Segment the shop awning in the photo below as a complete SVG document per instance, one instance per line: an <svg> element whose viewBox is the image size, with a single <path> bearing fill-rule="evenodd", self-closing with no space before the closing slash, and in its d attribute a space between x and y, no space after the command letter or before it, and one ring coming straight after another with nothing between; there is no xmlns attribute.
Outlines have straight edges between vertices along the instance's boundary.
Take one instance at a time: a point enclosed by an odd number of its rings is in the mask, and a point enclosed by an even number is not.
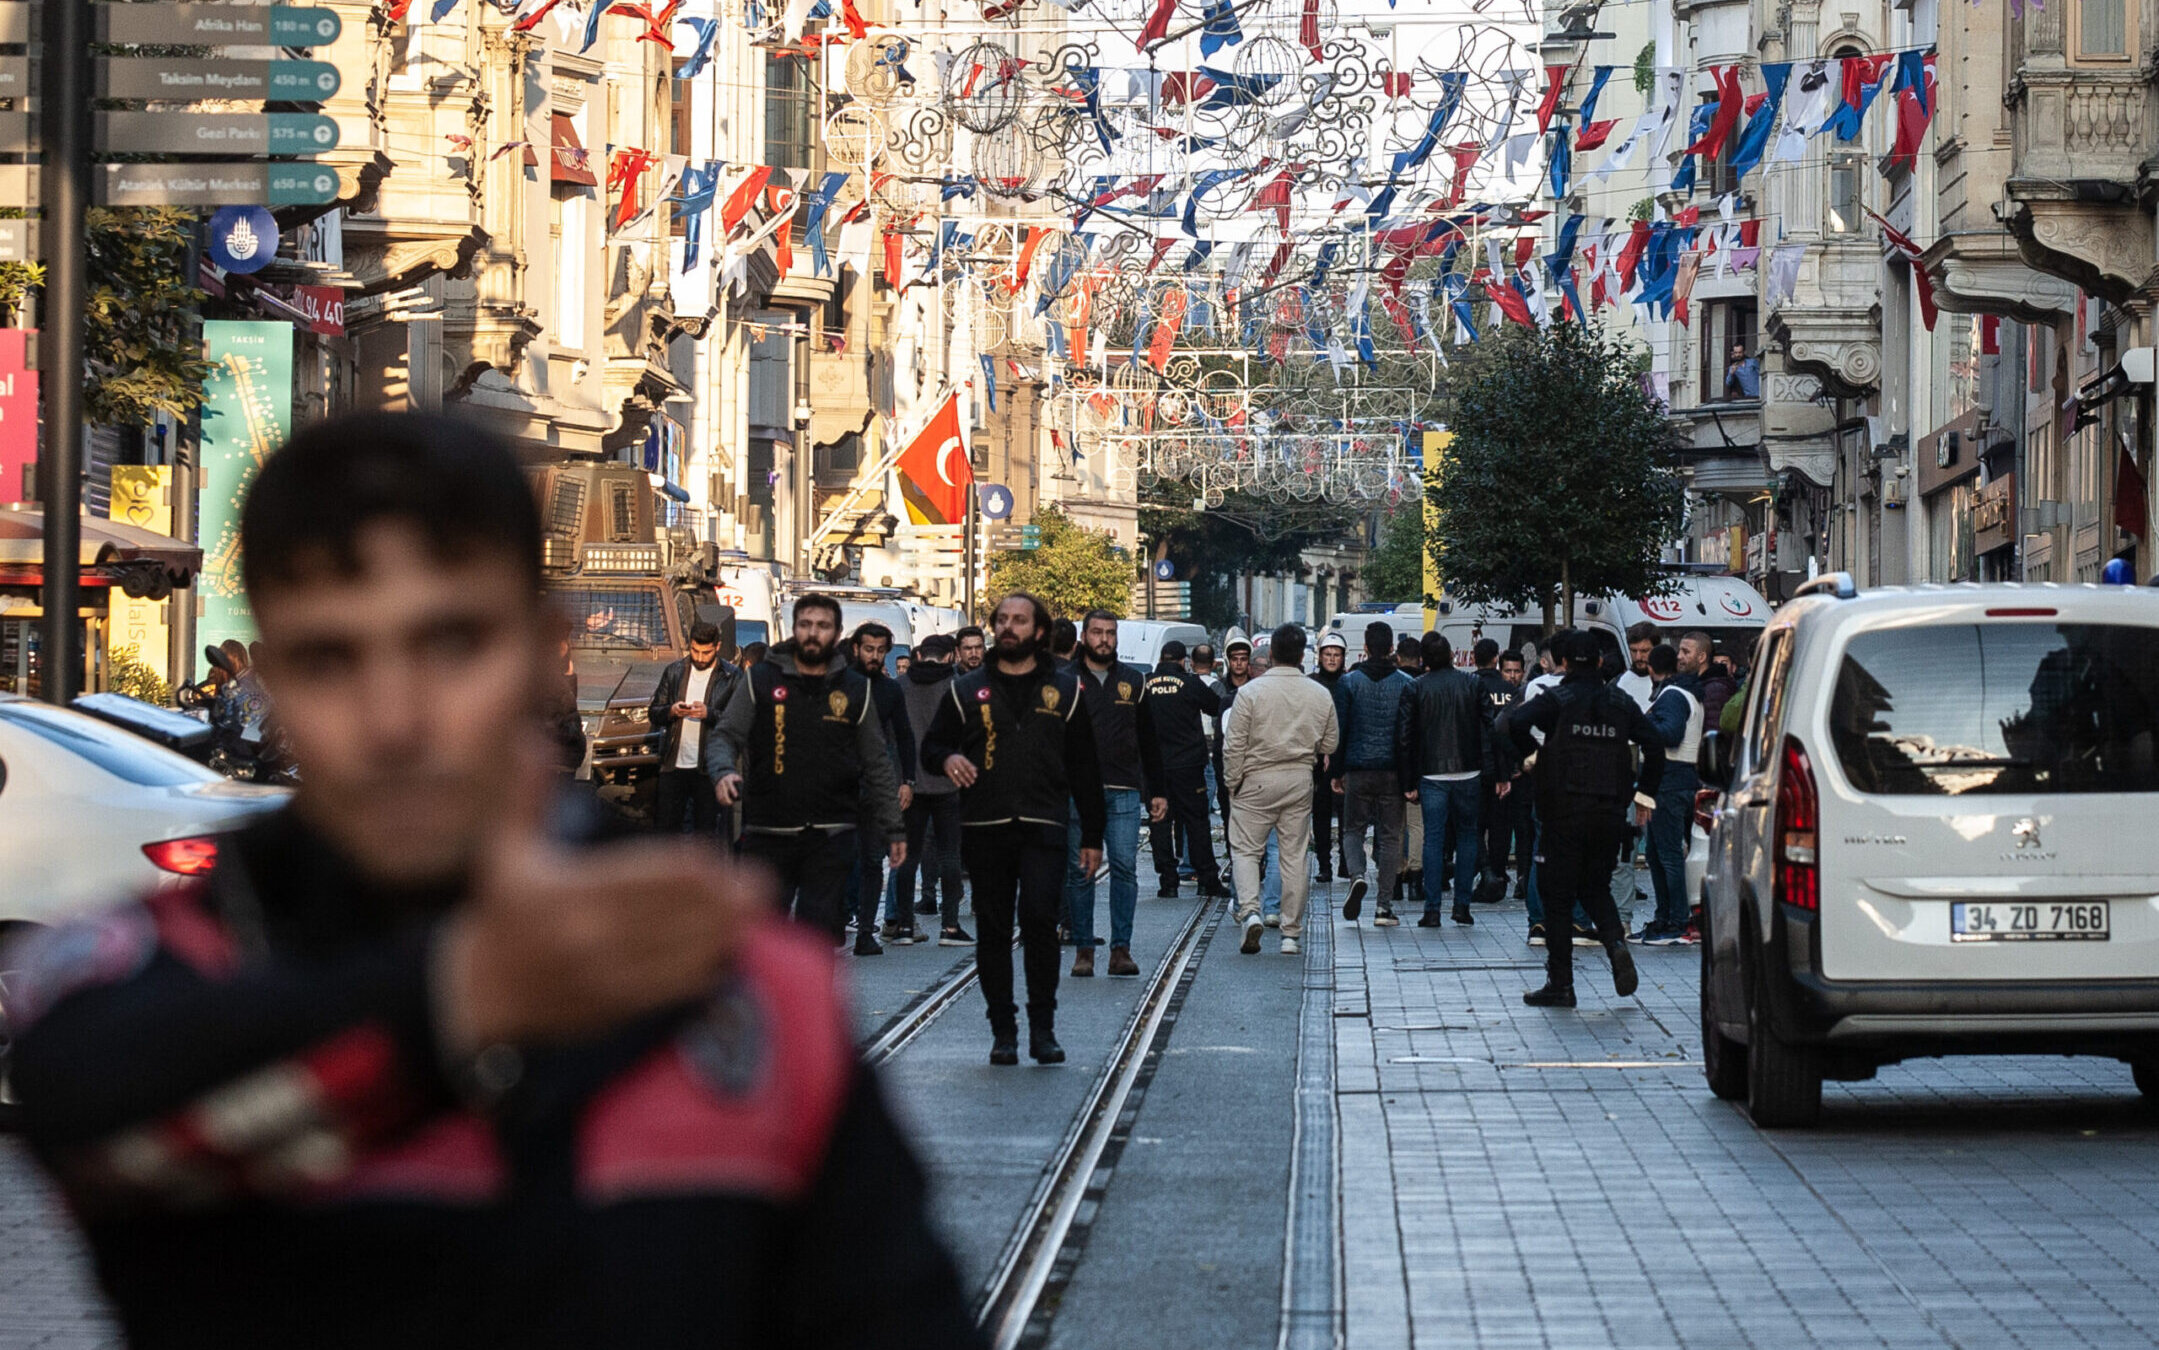
<svg viewBox="0 0 2159 1350"><path fill-rule="evenodd" d="M143 528L86 514L81 518L79 560L84 584L121 585L133 593L189 584L202 564L201 548ZM0 508L0 584L37 584L42 580L44 513L33 505Z"/></svg>
<svg viewBox="0 0 2159 1350"><path fill-rule="evenodd" d="M579 138L570 115L556 111L551 118L551 181L596 186L598 182L591 169L589 154Z"/></svg>

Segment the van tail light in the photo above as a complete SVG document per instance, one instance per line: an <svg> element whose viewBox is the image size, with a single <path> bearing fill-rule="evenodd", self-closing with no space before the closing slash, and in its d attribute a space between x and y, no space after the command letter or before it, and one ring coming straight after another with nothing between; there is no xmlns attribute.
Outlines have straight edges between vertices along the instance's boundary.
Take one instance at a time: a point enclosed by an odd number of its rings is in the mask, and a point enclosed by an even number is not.
<svg viewBox="0 0 2159 1350"><path fill-rule="evenodd" d="M1706 835L1712 830L1714 822L1714 809L1720 792L1713 788L1701 788L1695 793L1693 808L1695 825Z"/></svg>
<svg viewBox="0 0 2159 1350"><path fill-rule="evenodd" d="M218 852L218 840L212 836L197 836L172 839L145 844L141 851L160 870L182 876L198 876L206 874L214 868Z"/></svg>
<svg viewBox="0 0 2159 1350"><path fill-rule="evenodd" d="M1810 761L1796 738L1785 738L1776 802L1775 896L1780 901L1811 912L1819 909L1820 889L1818 849L1819 841L1818 795Z"/></svg>

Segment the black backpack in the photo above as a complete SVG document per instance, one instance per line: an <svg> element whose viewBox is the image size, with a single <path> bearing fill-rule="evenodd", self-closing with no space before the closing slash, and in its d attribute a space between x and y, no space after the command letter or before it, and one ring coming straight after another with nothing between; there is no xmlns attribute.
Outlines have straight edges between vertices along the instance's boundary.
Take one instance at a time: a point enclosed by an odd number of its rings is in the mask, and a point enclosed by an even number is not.
<svg viewBox="0 0 2159 1350"><path fill-rule="evenodd" d="M1625 802L1633 793L1633 749L1619 700L1631 701L1630 696L1612 687L1599 685L1571 697L1564 686L1554 694L1560 713L1539 754L1539 772L1554 797L1584 802Z"/></svg>

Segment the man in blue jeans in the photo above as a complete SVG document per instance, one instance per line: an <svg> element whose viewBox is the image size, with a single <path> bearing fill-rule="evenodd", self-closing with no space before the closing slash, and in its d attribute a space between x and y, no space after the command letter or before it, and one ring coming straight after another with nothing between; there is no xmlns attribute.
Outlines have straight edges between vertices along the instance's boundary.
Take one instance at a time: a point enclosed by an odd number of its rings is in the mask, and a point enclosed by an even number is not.
<svg viewBox="0 0 2159 1350"><path fill-rule="evenodd" d="M1081 628L1079 651L1073 665L1095 734L1107 815L1102 849L1110 876L1110 975L1136 976L1140 971L1130 952L1137 897L1137 854L1143 792L1150 820L1162 820L1168 805L1158 785L1163 777L1158 741L1143 696L1147 675L1117 659L1117 616L1097 608L1086 615ZM1072 977L1094 976L1095 880L1080 867L1080 823L1075 809L1068 834L1068 857L1063 901L1066 927L1076 948Z"/></svg>
<svg viewBox="0 0 2159 1350"><path fill-rule="evenodd" d="M1452 918L1456 924L1474 924L1470 903L1477 877L1480 837L1478 821L1484 778L1496 770L1496 743L1486 719L1492 713L1475 678L1453 666L1451 644L1437 632L1427 632L1421 641L1425 671L1402 696L1396 715L1396 761L1401 791L1421 807L1424 829L1423 852L1426 897L1419 927L1438 927L1440 899L1445 890L1444 855L1450 824L1456 839Z"/></svg>
<svg viewBox="0 0 2159 1350"><path fill-rule="evenodd" d="M1699 940L1690 934L1692 899L1685 887L1685 861L1690 846L1698 775L1695 769L1705 718L1694 677L1679 673L1677 651L1662 644L1649 652L1648 665L1654 689L1648 712L1650 723L1667 752L1666 768L1657 793L1657 804L1648 826L1647 852L1656 905L1656 916L1637 936L1642 945L1670 946Z"/></svg>

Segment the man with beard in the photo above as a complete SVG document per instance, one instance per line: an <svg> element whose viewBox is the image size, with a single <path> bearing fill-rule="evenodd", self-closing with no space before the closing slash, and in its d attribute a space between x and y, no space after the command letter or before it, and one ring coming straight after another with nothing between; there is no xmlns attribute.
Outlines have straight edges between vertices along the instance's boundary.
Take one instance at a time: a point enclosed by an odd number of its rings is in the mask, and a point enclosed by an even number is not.
<svg viewBox="0 0 2159 1350"><path fill-rule="evenodd" d="M986 653L985 636L980 626L968 625L956 631L955 675L967 673L980 668L984 662Z"/></svg>
<svg viewBox="0 0 2159 1350"><path fill-rule="evenodd" d="M1104 843L1110 881L1109 975L1134 977L1140 972L1130 950L1137 899L1137 850L1143 798L1148 819L1160 822L1168 813L1157 737L1144 696L1145 677L1140 671L1117 660L1117 616L1099 608L1086 613L1079 640L1080 659L1073 663L1096 739L1106 809ZM1078 866L1083 835L1075 812L1069 828L1064 899L1065 923L1077 949L1072 976L1091 977L1094 972L1095 877Z"/></svg>
<svg viewBox="0 0 2159 1350"><path fill-rule="evenodd" d="M881 623L867 622L857 628L851 642L854 666L868 681L897 777L898 806L903 816L912 799L917 744L900 684L885 674L885 663L894 642L891 630ZM884 894L885 841L858 830L858 862L852 880L857 928L855 956L878 955L882 950L874 931L881 898ZM884 934L890 940L912 942L912 923L901 928L895 915Z"/></svg>
<svg viewBox="0 0 2159 1350"><path fill-rule="evenodd" d="M617 836L592 795L561 792L534 712L542 688L560 677L561 619L542 603L541 522L512 451L476 426L435 417L371 414L310 425L262 465L239 526L245 589L265 647L259 665L306 771L288 805L220 842L213 868L35 937L11 959L7 1013L23 1137L71 1203L128 1344L494 1350L500 1347L980 1346L959 1281L928 1220L921 1173L858 1058L830 956L813 937L773 920L767 883L702 843ZM859 1278L861 1243L892 1285Z"/></svg>
<svg viewBox="0 0 2159 1350"><path fill-rule="evenodd" d="M973 887L978 930L977 970L993 1035L991 1064L1017 1064L1017 1020L1010 955L1015 919L1020 932L1026 981L1031 1055L1039 1064L1063 1063L1066 1055L1053 1034L1059 957L1057 926L1070 809L1080 818L1080 869L1091 876L1101 857L1105 810L1094 732L1076 672L1056 669L1049 650L1051 618L1045 603L1017 592L1000 602L993 614L994 656L985 666L954 679L949 699L941 701L923 745L923 758L962 790L962 852Z"/></svg>
<svg viewBox="0 0 2159 1350"><path fill-rule="evenodd" d="M782 910L827 932L836 944L844 932L843 900L860 829L883 841L894 865L904 860L905 847L894 768L868 679L836 658L841 626L840 602L827 595L809 593L795 602L791 652L776 651L748 672L746 688L732 702L719 729L717 799L723 806L743 802L742 852L769 865L780 877Z"/></svg>
<svg viewBox="0 0 2159 1350"><path fill-rule="evenodd" d="M1333 824L1339 805L1336 781L1332 773L1331 755L1314 770L1313 803L1313 843L1318 865L1316 883L1323 886L1332 884ZM1310 677L1327 690L1331 701L1337 684L1346 670L1346 640L1341 633L1330 631L1319 640L1318 667Z"/></svg>
<svg viewBox="0 0 2159 1350"><path fill-rule="evenodd" d="M687 655L664 668L648 708L648 724L662 735L654 810L654 826L662 833L680 833L687 817L697 838L709 838L715 833L719 812L705 750L707 728L718 722L741 679L740 673L719 660L720 631L714 624L702 621L691 627Z"/></svg>

